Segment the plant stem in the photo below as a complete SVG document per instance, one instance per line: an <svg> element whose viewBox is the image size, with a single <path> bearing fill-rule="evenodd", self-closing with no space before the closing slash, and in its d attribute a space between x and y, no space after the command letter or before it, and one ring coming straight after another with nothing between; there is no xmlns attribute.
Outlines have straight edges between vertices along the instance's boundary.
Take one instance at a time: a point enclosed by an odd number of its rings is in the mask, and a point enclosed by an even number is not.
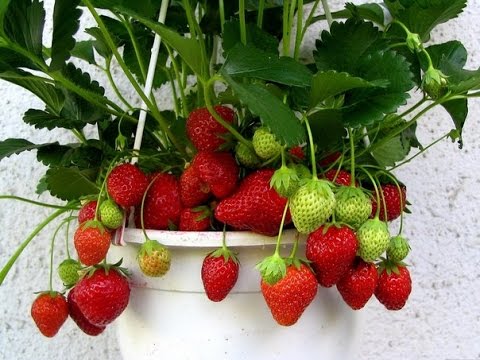
<svg viewBox="0 0 480 360"><path fill-rule="evenodd" d="M313 17L314 14L319 4L320 0L316 0L313 6L312 7L310 12L308 16L302 29L301 37L301 41L303 41L305 34L312 21Z"/></svg>
<svg viewBox="0 0 480 360"><path fill-rule="evenodd" d="M274 255L275 256L280 256L280 250L281 240L282 234L287 212L289 207L289 201L288 199L285 206L283 212L278 234L277 239Z"/></svg>
<svg viewBox="0 0 480 360"><path fill-rule="evenodd" d="M64 206L52 204L49 204L36 201L25 198L12 195L0 195L0 200L5 199L17 200L20 201L35 205L41 206L49 208L67 210L78 210L79 208L75 206Z"/></svg>
<svg viewBox="0 0 480 360"><path fill-rule="evenodd" d="M77 129L71 129L72 132L82 144L86 145L88 142L88 141L82 131Z"/></svg>
<svg viewBox="0 0 480 360"><path fill-rule="evenodd" d="M107 76L109 82L114 92L119 99L129 110L133 110L133 107L125 98L121 93L113 78L111 71L111 62L112 58L109 56L106 60L106 67L104 70Z"/></svg>
<svg viewBox="0 0 480 360"><path fill-rule="evenodd" d="M261 29L263 26L263 20L265 4L265 0L259 0L258 10L257 19L257 27L259 27Z"/></svg>
<svg viewBox="0 0 480 360"><path fill-rule="evenodd" d="M165 44L164 43L165 48L166 48L170 58L172 65L179 89L182 105L182 113L185 118L187 117L189 112L188 105L185 94L184 89L184 84L182 84L181 79L181 75L179 69L178 64L172 51L170 47Z"/></svg>
<svg viewBox="0 0 480 360"><path fill-rule="evenodd" d="M247 41L246 34L246 29L245 10L245 0L239 0L239 13L240 27L240 31L241 41L243 45L246 45Z"/></svg>
<svg viewBox="0 0 480 360"><path fill-rule="evenodd" d="M225 14L224 4L224 0L219 0L219 8L220 22L221 30L222 34L224 32Z"/></svg>
<svg viewBox="0 0 480 360"><path fill-rule="evenodd" d="M17 249L0 272L0 285L2 285L4 280L11 268L23 251L37 234L46 226L52 221L59 216L70 209L59 209L52 214L39 224L29 236L22 243Z"/></svg>
<svg viewBox="0 0 480 360"><path fill-rule="evenodd" d="M57 227L52 237L50 248L50 256L49 277L49 291L52 292L53 290L53 270L54 250L54 245L56 237L59 231L65 223L70 223L68 222L72 219L70 217L68 218L63 220Z"/></svg>
<svg viewBox="0 0 480 360"><path fill-rule="evenodd" d="M355 147L353 130L350 128L348 128L349 140L350 146L350 150L351 170L350 168L351 176L351 187L355 187Z"/></svg>
<svg viewBox="0 0 480 360"><path fill-rule="evenodd" d="M359 168L365 173L372 183L373 187L374 187L377 204L377 208L375 216L375 218L379 218L379 214L381 206L380 199L380 192L378 188L377 184L375 180L368 170L364 167L362 166L357 167ZM382 191L382 195L383 197L383 193Z"/></svg>
<svg viewBox="0 0 480 360"><path fill-rule="evenodd" d="M172 91L172 95L174 106L174 110L176 117L178 117L180 112L180 106L178 101L178 97L175 83L174 76L172 76L172 69L168 69L167 72Z"/></svg>
<svg viewBox="0 0 480 360"><path fill-rule="evenodd" d="M300 47L302 42L303 24L303 0L298 0L297 13L297 20L296 31L295 44L294 55L294 59L298 60L299 55L300 51Z"/></svg>
<svg viewBox="0 0 480 360"><path fill-rule="evenodd" d="M145 65L143 61L138 42L133 32L133 29L131 24L126 17L122 17L121 20L127 30L128 33L133 46L134 50L137 60L142 76L144 82L146 81L147 77L147 70L145 69Z"/></svg>
<svg viewBox="0 0 480 360"><path fill-rule="evenodd" d="M331 12L328 4L328 0L321 0L322 4L329 27L331 27L333 20Z"/></svg>
<svg viewBox="0 0 480 360"><path fill-rule="evenodd" d="M283 45L283 56L288 56L289 54L290 42L290 31L289 12L289 8L291 0L284 0L283 5L283 41L282 39Z"/></svg>
<svg viewBox="0 0 480 360"><path fill-rule="evenodd" d="M308 118L304 115L304 119L306 126L309 140L310 152L312 172L312 179L316 180L318 178L317 175L317 169L315 155L315 144L313 140L313 137L311 129L309 123Z"/></svg>

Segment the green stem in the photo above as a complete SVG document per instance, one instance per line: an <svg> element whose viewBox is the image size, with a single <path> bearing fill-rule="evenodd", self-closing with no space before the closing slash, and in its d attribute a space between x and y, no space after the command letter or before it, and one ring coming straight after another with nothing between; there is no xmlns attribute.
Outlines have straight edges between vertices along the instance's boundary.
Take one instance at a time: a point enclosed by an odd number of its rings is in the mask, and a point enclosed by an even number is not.
<svg viewBox="0 0 480 360"><path fill-rule="evenodd" d="M351 172L351 187L355 187L355 147L353 130L349 127L348 129L350 148Z"/></svg>
<svg viewBox="0 0 480 360"><path fill-rule="evenodd" d="M331 27L333 20L331 12L328 4L328 0L321 0L322 4L329 27Z"/></svg>
<svg viewBox="0 0 480 360"><path fill-rule="evenodd" d="M70 225L70 221L67 222L66 231L65 242L67 257L69 259L71 259L71 257L69 249L69 237ZM70 214L70 217L72 217L72 211Z"/></svg>
<svg viewBox="0 0 480 360"><path fill-rule="evenodd" d="M306 20L302 30L301 37L301 41L303 41L305 34L308 28L312 22L313 18L313 16L320 2L320 0L316 0L313 6L312 7L310 12Z"/></svg>
<svg viewBox="0 0 480 360"><path fill-rule="evenodd" d="M222 34L224 32L225 14L224 4L224 0L219 0L219 10L220 20L221 30Z"/></svg>
<svg viewBox="0 0 480 360"><path fill-rule="evenodd" d="M246 29L245 10L245 0L239 0L239 13L240 27L240 31L241 41L243 45L246 45L247 41L246 34Z"/></svg>
<svg viewBox="0 0 480 360"><path fill-rule="evenodd" d="M259 27L261 29L263 26L263 20L265 5L265 0L260 0L259 2L257 18L257 27Z"/></svg>
<svg viewBox="0 0 480 360"><path fill-rule="evenodd" d="M143 62L142 57L137 39L133 33L133 29L131 24L126 17L122 17L121 20L128 33L133 46L134 50L142 76L144 84L147 78L147 70L145 67L144 60Z"/></svg>
<svg viewBox="0 0 480 360"><path fill-rule="evenodd" d="M302 42L303 24L303 0L298 0L297 13L297 20L296 33L295 44L294 55L294 59L298 60L299 55L300 51L300 47Z"/></svg>
<svg viewBox="0 0 480 360"><path fill-rule="evenodd" d="M58 233L65 223L69 223L72 220L71 217L67 217L69 218L63 220L57 227L52 237L50 248L50 256L49 277L49 291L52 292L53 290L53 275L54 245L56 237Z"/></svg>
<svg viewBox="0 0 480 360"><path fill-rule="evenodd" d="M158 177L161 173L159 173L151 180L146 189L144 195L143 193L142 201L140 207L140 218L141 228L144 235L146 241L150 240L150 239L147 234L145 229L144 218L144 207L146 198L149 191L152 186Z"/></svg>
<svg viewBox="0 0 480 360"><path fill-rule="evenodd" d="M5 199L16 200L28 203L34 205L42 206L48 208L58 209L65 210L76 210L80 209L76 206L60 206L62 205L49 204L32 200L25 198L12 195L0 195L0 200ZM75 205L75 202L71 203Z"/></svg>
<svg viewBox="0 0 480 360"><path fill-rule="evenodd" d="M222 247L224 251L228 251L228 249L226 243L226 224L224 223L222 235Z"/></svg>
<svg viewBox="0 0 480 360"><path fill-rule="evenodd" d="M288 56L289 54L290 42L290 37L289 8L291 0L284 0L283 5L283 56Z"/></svg>
<svg viewBox="0 0 480 360"><path fill-rule="evenodd" d="M402 113L397 116L400 118L402 118L406 116L417 109L419 107L425 103L428 99L425 97L424 97L408 109L406 110Z"/></svg>
<svg viewBox="0 0 480 360"><path fill-rule="evenodd" d="M167 76L168 76L172 91L172 95L174 106L174 111L177 117L178 116L179 116L180 111L180 107L179 105L177 92L175 84L174 76L172 76L172 71L173 70L169 69L167 71Z"/></svg>
<svg viewBox="0 0 480 360"><path fill-rule="evenodd" d="M289 207L289 200L287 200L282 216L281 223L280 222L279 232L277 238L276 246L274 256L276 256L280 257L280 252L281 240L282 234L287 212Z"/></svg>
<svg viewBox="0 0 480 360"><path fill-rule="evenodd" d="M188 105L185 94L183 85L181 82L181 77L177 61L176 60L170 47L165 44L165 48L166 48L169 55L169 57L171 61L177 83L179 88L182 105L182 113L185 118L187 117L189 112Z"/></svg>
<svg viewBox="0 0 480 360"><path fill-rule="evenodd" d="M215 110L212 103L211 97L211 93L214 89L213 88L214 84L217 80L222 81L223 79L219 76L215 76L208 80L204 87L204 98L206 106L210 113L214 118L218 122L224 127L240 142L241 142L249 148L253 148L252 147L251 143L247 140L230 124L223 119Z"/></svg>
<svg viewBox="0 0 480 360"><path fill-rule="evenodd" d="M358 166L358 168L362 170L365 173L372 183L373 187L374 187L377 204L377 208L375 216L376 220L377 219L379 218L380 208L381 208L380 197L380 192L378 188L376 180L373 177L370 173L366 168L362 166ZM383 196L383 191L382 194Z"/></svg>
<svg viewBox="0 0 480 360"><path fill-rule="evenodd" d="M402 209L401 213L400 214L400 223L398 235L401 235L403 228L403 222L404 216L403 212L404 206L403 201L402 190L396 178L388 172L386 171L381 170L381 173L385 175L391 179L394 183L396 185L400 200L400 209ZM387 216L385 213L385 218L387 218ZM386 209L385 212L386 214Z"/></svg>
<svg viewBox="0 0 480 360"><path fill-rule="evenodd" d="M11 268L23 251L37 234L46 226L52 221L59 216L70 209L59 209L52 214L39 224L29 236L24 241L17 249L0 272L0 285L2 285L4 280Z"/></svg>
<svg viewBox="0 0 480 360"><path fill-rule="evenodd" d="M315 144L313 140L313 137L311 129L309 123L308 118L304 115L304 119L306 126L309 140L310 152L312 171L312 179L316 180L318 178L317 175L317 169L315 155Z"/></svg>
<svg viewBox="0 0 480 360"><path fill-rule="evenodd" d="M82 131L77 129L71 129L72 132L82 144L86 145L88 142L88 141Z"/></svg>
<svg viewBox="0 0 480 360"><path fill-rule="evenodd" d="M288 258L293 259L296 257L296 252L297 254L299 240L298 238L298 234L297 232L297 237L295 239L293 247L291 252Z"/></svg>
<svg viewBox="0 0 480 360"><path fill-rule="evenodd" d="M109 56L106 60L106 67L104 71L107 76L109 82L114 92L119 99L129 110L133 110L133 107L125 98L121 93L114 80L111 71L111 62L112 58Z"/></svg>

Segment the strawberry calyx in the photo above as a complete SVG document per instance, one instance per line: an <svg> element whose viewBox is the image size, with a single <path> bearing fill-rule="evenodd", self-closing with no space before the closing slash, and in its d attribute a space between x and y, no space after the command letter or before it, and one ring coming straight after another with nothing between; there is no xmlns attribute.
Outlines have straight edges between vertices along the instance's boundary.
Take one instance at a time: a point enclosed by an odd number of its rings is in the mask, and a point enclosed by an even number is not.
<svg viewBox="0 0 480 360"><path fill-rule="evenodd" d="M99 264L93 265L85 268L80 271L80 279L85 277L90 278L95 272L99 270L103 270L107 275L111 271L117 271L121 275L125 277L129 277L130 273L128 269L120 266L123 262L123 258L113 264L104 262Z"/></svg>
<svg viewBox="0 0 480 360"><path fill-rule="evenodd" d="M108 231L105 227L100 221L96 220L89 220L80 225L83 231L89 228L97 228L101 233L102 234L107 231Z"/></svg>
<svg viewBox="0 0 480 360"><path fill-rule="evenodd" d="M259 271L263 280L270 285L273 285L285 277L287 269L287 264L286 259L281 257L276 251L274 254L263 259L256 267Z"/></svg>
<svg viewBox="0 0 480 360"><path fill-rule="evenodd" d="M270 187L275 189L280 196L286 197L290 197L298 189L299 185L300 179L295 169L289 167L283 164L280 168L275 171L270 181Z"/></svg>
<svg viewBox="0 0 480 360"><path fill-rule="evenodd" d="M212 212L209 206L203 205L192 208L191 210L196 213L200 213L198 215L194 220L197 222L201 222L203 220L212 216Z"/></svg>
<svg viewBox="0 0 480 360"><path fill-rule="evenodd" d="M221 247L219 248L210 253L208 256L216 258L221 257L223 257L224 261L224 262L228 262L231 259L235 264L239 264L239 261L235 253L234 253L226 247Z"/></svg>
<svg viewBox="0 0 480 360"><path fill-rule="evenodd" d="M165 246L156 240L154 240L147 238L145 242L144 242L139 250L138 255L138 257L141 257L145 255L149 256L153 254L152 253L156 251L160 251L164 249L169 250Z"/></svg>
<svg viewBox="0 0 480 360"><path fill-rule="evenodd" d="M400 271L399 268L402 267L406 267L409 265L401 261L393 261L387 258L383 257L380 258L381 261L377 263L377 267L378 273L379 275L383 273L384 271L388 274L386 275L390 275L393 273L400 275Z"/></svg>

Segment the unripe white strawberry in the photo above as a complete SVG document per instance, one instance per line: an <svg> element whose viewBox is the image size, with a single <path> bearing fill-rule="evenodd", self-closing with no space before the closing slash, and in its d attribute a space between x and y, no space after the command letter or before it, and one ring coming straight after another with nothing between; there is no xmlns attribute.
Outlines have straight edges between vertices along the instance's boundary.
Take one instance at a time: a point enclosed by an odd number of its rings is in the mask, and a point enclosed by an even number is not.
<svg viewBox="0 0 480 360"><path fill-rule="evenodd" d="M252 144L256 153L260 158L265 160L270 159L281 154L282 148L281 144L276 140L274 135L265 127L259 127L255 132L252 140Z"/></svg>
<svg viewBox="0 0 480 360"><path fill-rule="evenodd" d="M342 186L338 190L335 196L336 200L335 215L337 221L343 222L355 228L360 227L369 217L372 211L372 204L370 198L359 188Z"/></svg>
<svg viewBox="0 0 480 360"><path fill-rule="evenodd" d="M358 255L366 262L372 262L378 259L388 247L390 242L390 236L387 224L376 218L368 220L361 225L357 232L359 243Z"/></svg>

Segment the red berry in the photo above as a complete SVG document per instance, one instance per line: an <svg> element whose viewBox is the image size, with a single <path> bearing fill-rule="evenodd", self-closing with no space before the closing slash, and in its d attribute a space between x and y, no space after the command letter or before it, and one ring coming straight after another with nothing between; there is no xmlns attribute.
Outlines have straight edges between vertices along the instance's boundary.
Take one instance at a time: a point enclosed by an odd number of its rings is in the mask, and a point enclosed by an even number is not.
<svg viewBox="0 0 480 360"><path fill-rule="evenodd" d="M111 198L120 206L125 207L137 206L141 203L144 193L148 185L148 180L146 175L136 166L128 163L124 163L116 166L109 174L107 180L107 190Z"/></svg>
<svg viewBox="0 0 480 360"><path fill-rule="evenodd" d="M220 146L224 144L226 140L221 136L228 134L228 130L215 120L213 116L209 112L207 108L199 108L194 110L190 113L186 123L186 129L187 135L198 151L214 151L218 150ZM228 123L233 123L234 117L234 113L232 109L224 106L215 106L215 111Z"/></svg>
<svg viewBox="0 0 480 360"><path fill-rule="evenodd" d="M78 255L80 262L88 266L100 263L106 256L110 246L112 234L99 223L91 223L87 222L79 226L74 235L74 245Z"/></svg>
<svg viewBox="0 0 480 360"><path fill-rule="evenodd" d="M123 311L128 305L130 293L130 287L126 277L121 274L115 267L108 270L101 268L96 270L91 276L87 275L78 282L75 288L75 300L79 310L90 324L100 327L106 326L115 320Z"/></svg>
<svg viewBox="0 0 480 360"><path fill-rule="evenodd" d="M193 166L188 166L190 167L186 168L180 177L180 193L182 202L184 206L189 208L198 206L205 203L209 199L211 195L210 188L206 183L201 180L199 174Z"/></svg>
<svg viewBox="0 0 480 360"><path fill-rule="evenodd" d="M201 276L204 288L208 298L212 301L217 302L222 301L229 293L234 286L238 278L239 270L239 263L229 251L225 252L222 248L216 251L207 255L202 263Z"/></svg>
<svg viewBox="0 0 480 360"><path fill-rule="evenodd" d="M78 306L75 294L77 288L72 288L68 294L67 301L68 299L68 310L70 316L81 330L86 334L92 336L96 336L103 332L106 326L97 326L90 323L81 312Z"/></svg>
<svg viewBox="0 0 480 360"><path fill-rule="evenodd" d="M378 277L378 272L374 263L367 263L359 258L357 258L353 265L337 284L336 283L337 288L343 299L352 309L357 310L363 308L373 294L377 285Z"/></svg>
<svg viewBox="0 0 480 360"><path fill-rule="evenodd" d="M143 211L144 222L145 228L150 229L165 230L172 226L178 226L182 205L180 197L180 190L179 183L176 177L170 174L164 173L159 173L150 187L146 196ZM140 214L142 213L138 207L136 222L137 227L141 227Z"/></svg>
<svg viewBox="0 0 480 360"><path fill-rule="evenodd" d="M325 178L332 182L333 182L338 185L349 186L351 185L351 180L352 178L351 173L341 169L339 170L335 169L331 169L324 173ZM356 182L356 186L358 186L358 182Z"/></svg>
<svg viewBox="0 0 480 360"><path fill-rule="evenodd" d="M385 221L385 208L387 213L386 220L391 221L399 217L404 209L406 208L406 187L402 185L400 186L401 192L401 196L397 185L393 184L385 184L381 186L381 190L383 193L383 199L380 193L380 201L382 205L379 212L379 216L380 220ZM371 218L373 218L377 211L377 200L375 194L372 198L372 209Z"/></svg>
<svg viewBox="0 0 480 360"><path fill-rule="evenodd" d="M305 160L305 154L304 150L302 146L298 145L299 146L295 146L289 149L289 154L296 160L301 162L301 161Z"/></svg>
<svg viewBox="0 0 480 360"><path fill-rule="evenodd" d="M187 208L183 209L180 215L180 219L179 228L180 231L205 231L210 228L211 216L211 211L206 207L201 207L197 208Z"/></svg>
<svg viewBox="0 0 480 360"><path fill-rule="evenodd" d="M220 199L222 199L228 196L236 189L239 173L239 168L232 154L225 152L198 152L194 159L191 166L195 169L202 181L207 184L214 196Z"/></svg>
<svg viewBox="0 0 480 360"><path fill-rule="evenodd" d="M225 199L221 200L215 210L215 218L219 221L240 230L250 230L264 235L273 236L278 233L284 209L288 200L280 196L275 189L270 187L270 180L275 170L269 169L263 169L254 172L244 178L236 192L231 196ZM291 220L290 212L288 211L286 216L285 225L289 224Z"/></svg>
<svg viewBox="0 0 480 360"><path fill-rule="evenodd" d="M81 224L89 220L94 220L97 205L97 201L93 200L88 202L83 205L79 211L78 216L78 223Z"/></svg>
<svg viewBox="0 0 480 360"><path fill-rule="evenodd" d="M411 292L412 284L409 270L403 266L398 266L398 274L393 271L387 271L387 269L383 269L379 277L377 286L375 290L375 297L389 310L399 310L403 308Z"/></svg>
<svg viewBox="0 0 480 360"><path fill-rule="evenodd" d="M330 225L326 230L324 225L312 233L308 236L306 244L306 256L316 274L319 284L325 287L330 287L338 282L346 273L351 266L355 258L358 247L358 241L355 233L349 226L340 226Z"/></svg>
<svg viewBox="0 0 480 360"><path fill-rule="evenodd" d="M43 292L34 301L31 308L31 315L40 332L47 337L52 337L56 335L61 327L68 317L68 305L63 295L56 292Z"/></svg>
<svg viewBox="0 0 480 360"><path fill-rule="evenodd" d="M280 280L273 285L269 284L262 279L261 282L261 290L268 307L269 307L274 318L279 325L288 326L295 324L309 304L311 303L316 295L318 286L315 276L306 264L301 264L298 269L294 264L287 267L286 275Z"/></svg>

